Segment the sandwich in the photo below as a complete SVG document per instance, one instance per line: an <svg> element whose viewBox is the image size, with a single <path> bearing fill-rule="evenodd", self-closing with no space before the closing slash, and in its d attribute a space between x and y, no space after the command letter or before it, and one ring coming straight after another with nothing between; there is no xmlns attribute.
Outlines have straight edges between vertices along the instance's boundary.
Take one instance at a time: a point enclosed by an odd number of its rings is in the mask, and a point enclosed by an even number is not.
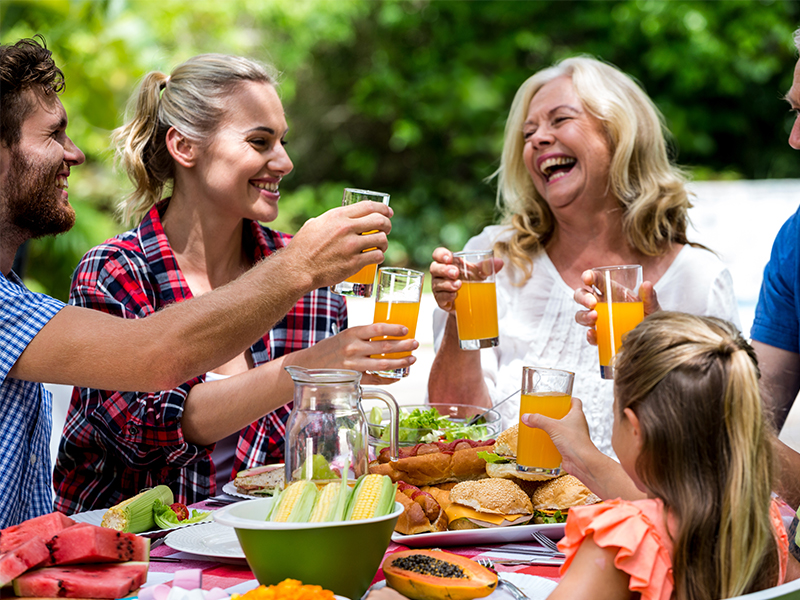
<svg viewBox="0 0 800 600"><path fill-rule="evenodd" d="M479 452L479 456L486 461L486 472L489 477L516 480L519 484L519 480L530 481L544 481L552 479L551 475L541 473L517 471L517 460L518 431L519 425L517 424L499 434L495 441L494 448L489 451Z"/></svg>
<svg viewBox="0 0 800 600"><path fill-rule="evenodd" d="M595 504L602 500L584 486L578 479L570 475L563 475L539 486L534 492L531 498L533 506L535 523L562 523L566 521L569 508L574 506Z"/></svg>
<svg viewBox="0 0 800 600"><path fill-rule="evenodd" d="M486 478L486 463L478 454L484 450L491 450L495 440L477 441L461 439L450 442L440 442L422 443L409 447L402 447L397 461L390 460L388 448L382 449L377 459L369 464L369 472L389 476L393 482L403 481L416 487Z"/></svg>
<svg viewBox="0 0 800 600"><path fill-rule="evenodd" d="M237 492L247 495L258 496L269 496L281 491L284 486L284 480L285 464L273 464L252 468L238 472L233 482Z"/></svg>
<svg viewBox="0 0 800 600"><path fill-rule="evenodd" d="M395 531L405 535L412 535L420 533L446 531L448 527L448 521L446 513L438 501L429 493L421 490L414 486L401 481L397 485L395 500L403 505L404 511L399 517L395 526Z"/></svg>
<svg viewBox="0 0 800 600"><path fill-rule="evenodd" d="M449 492L449 505L443 507L448 517L450 530L476 529L524 524L530 521L533 515L533 508L530 498L517 484L510 480L498 478L489 478L480 480L461 482L454 486Z"/></svg>

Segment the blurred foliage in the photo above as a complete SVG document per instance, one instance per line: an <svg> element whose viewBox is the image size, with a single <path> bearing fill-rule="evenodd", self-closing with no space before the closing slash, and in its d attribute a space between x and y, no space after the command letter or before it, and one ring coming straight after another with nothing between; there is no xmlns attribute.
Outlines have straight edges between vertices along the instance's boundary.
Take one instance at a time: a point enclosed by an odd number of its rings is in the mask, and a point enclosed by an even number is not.
<svg viewBox="0 0 800 600"><path fill-rule="evenodd" d="M1 0L0 38L4 44L42 32L68 78L63 100L71 119L69 134L87 154L87 165L74 170L69 193L79 213L76 229L58 238L35 241L30 248L28 283L59 297L66 297L71 270L88 248L122 229L113 219L113 207L129 186L112 169L108 132L121 123L127 99L144 73L154 69L166 71L194 54L212 51L244 55L275 64L284 74L281 91L290 126L289 147L296 169L284 182L281 214L274 227L294 232L304 220L338 204L345 185L390 192L395 213L387 263L426 267L436 245L457 248L496 218L494 186L485 181L497 167L507 109L519 84L532 73L565 56L586 53L605 59L637 78L665 114L678 162L691 168L696 178L761 178L800 177L800 161L786 143L791 121L783 95L789 89L796 56L791 34L800 23L800 5L793 1L670 2L649 0L574 1L291 0L185 1L113 0Z"/></svg>

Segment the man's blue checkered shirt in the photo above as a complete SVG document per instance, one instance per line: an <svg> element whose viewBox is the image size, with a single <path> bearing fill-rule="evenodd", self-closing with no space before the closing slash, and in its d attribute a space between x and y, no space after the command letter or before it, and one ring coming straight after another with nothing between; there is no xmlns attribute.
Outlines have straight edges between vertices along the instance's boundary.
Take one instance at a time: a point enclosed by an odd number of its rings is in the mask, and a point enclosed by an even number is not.
<svg viewBox="0 0 800 600"><path fill-rule="evenodd" d="M45 295L30 292L11 271L7 278L0 274L0 481L0 529L52 511L52 486L49 444L52 426L52 397L41 384L9 378L8 373L26 347L46 323L65 305L61 302Z"/></svg>

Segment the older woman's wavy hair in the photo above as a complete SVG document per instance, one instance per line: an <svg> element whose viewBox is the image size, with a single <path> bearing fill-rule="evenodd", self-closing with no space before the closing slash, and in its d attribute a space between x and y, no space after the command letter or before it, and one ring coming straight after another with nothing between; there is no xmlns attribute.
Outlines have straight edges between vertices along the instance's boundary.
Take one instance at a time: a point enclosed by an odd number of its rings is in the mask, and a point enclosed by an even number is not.
<svg viewBox="0 0 800 600"><path fill-rule="evenodd" d="M512 263L530 277L533 255L542 249L553 235L555 223L551 210L537 191L523 161L523 126L531 100L541 87L559 77L570 77L577 94L590 114L601 121L612 151L609 186L624 211L623 230L629 244L647 256L656 256L667 252L670 242L686 243L687 211L691 206L685 187L686 175L668 159L663 118L653 102L633 79L613 66L589 57L572 57L538 72L525 81L515 95L507 121L500 167L493 176L499 177L497 202L505 223L512 225L515 231L510 240L499 243L497 249L510 258Z"/></svg>
<svg viewBox="0 0 800 600"><path fill-rule="evenodd" d="M633 410L641 427L641 449L634 468L639 479L655 497L660 498L676 522L672 562L677 599L727 598L777 585L779 569L776 535L770 514L772 484L775 472L773 438L759 391L759 372L754 351L733 325L723 320L680 313L660 312L650 316L628 334L615 364L615 419L624 419L624 409Z"/></svg>
<svg viewBox="0 0 800 600"><path fill-rule="evenodd" d="M117 160L125 170L135 187L134 191L120 203L118 210L124 223L138 222L162 197L166 188L174 179L174 162L166 147L166 133L172 126L188 138L195 141L207 140L214 135L224 114L224 100L240 83L250 81L276 85L277 76L274 68L242 57L217 54L204 54L193 57L175 68L170 76L157 71L145 75L137 93L131 98L129 110L132 114L130 120L114 132L112 140L116 148Z"/></svg>

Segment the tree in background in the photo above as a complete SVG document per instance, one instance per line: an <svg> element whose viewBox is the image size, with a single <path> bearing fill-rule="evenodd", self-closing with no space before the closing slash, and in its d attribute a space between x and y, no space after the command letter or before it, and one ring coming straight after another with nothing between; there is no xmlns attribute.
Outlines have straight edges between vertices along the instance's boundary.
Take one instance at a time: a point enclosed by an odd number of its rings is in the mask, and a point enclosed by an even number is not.
<svg viewBox="0 0 800 600"><path fill-rule="evenodd" d="M290 126L290 152L296 168L284 183L278 228L293 232L306 219L338 204L345 185L391 192L395 216L387 263L426 267L434 247L443 244L455 249L495 218L495 187L486 181L498 165L504 122L515 89L533 72L561 58L583 52L605 59L636 77L661 108L674 135L676 158L699 178L728 177L761 178L800 177L800 166L786 144L790 120L782 97L791 84L791 68L796 58L790 34L800 23L798 2L671 2L639 0L600 2L445 1L295 0L246 0L233 3L207 1L59 0L26 2L5 0L0 5L0 38L4 43L42 32L68 77L64 101L70 116L70 134L87 154L87 165L73 171L70 193L79 215L76 229L54 240L38 240L30 247L28 283L64 299L73 267L88 248L124 228L113 221L113 208L128 186L113 170L107 134L122 122L123 106L143 74L155 68L166 71L192 55L211 51L246 55L275 64L285 74L281 90Z"/></svg>

